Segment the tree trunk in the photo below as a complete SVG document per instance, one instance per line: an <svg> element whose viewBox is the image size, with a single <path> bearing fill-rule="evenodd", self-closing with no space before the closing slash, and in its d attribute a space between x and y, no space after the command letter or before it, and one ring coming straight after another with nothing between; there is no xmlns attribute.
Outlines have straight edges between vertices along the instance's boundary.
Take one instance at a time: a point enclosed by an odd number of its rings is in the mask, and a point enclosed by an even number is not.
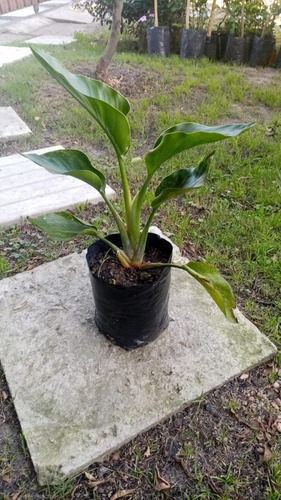
<svg viewBox="0 0 281 500"><path fill-rule="evenodd" d="M104 51L97 65L95 73L95 77L101 80L106 81L108 80L108 69L113 57L114 53L115 53L120 36L121 30L121 20L123 5L123 0L113 0L112 23L110 36L108 42Z"/></svg>

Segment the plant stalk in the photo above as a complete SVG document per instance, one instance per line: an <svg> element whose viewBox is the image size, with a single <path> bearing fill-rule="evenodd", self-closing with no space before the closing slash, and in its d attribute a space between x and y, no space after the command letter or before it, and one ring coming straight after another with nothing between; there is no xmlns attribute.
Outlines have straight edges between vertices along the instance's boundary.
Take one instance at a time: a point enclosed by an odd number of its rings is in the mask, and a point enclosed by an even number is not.
<svg viewBox="0 0 281 500"><path fill-rule="evenodd" d="M190 21L190 0L187 0L186 13L186 24L185 22L186 29L189 29Z"/></svg>
<svg viewBox="0 0 281 500"><path fill-rule="evenodd" d="M124 196L126 219L127 225L129 225L130 216L131 204L131 196L125 167L125 163L122 157L118 156L118 160L120 171Z"/></svg>
<svg viewBox="0 0 281 500"><path fill-rule="evenodd" d="M133 253L133 249L129 239L126 227L121 218L110 201L104 193L103 198L111 213L115 221L119 231L123 246L123 247L125 251L128 256L132 256Z"/></svg>
<svg viewBox="0 0 281 500"><path fill-rule="evenodd" d="M245 0L242 0L242 4L241 17L241 37L244 38L244 34L245 18Z"/></svg>
<svg viewBox="0 0 281 500"><path fill-rule="evenodd" d="M211 11L209 22L208 30L207 35L209 37L211 37L212 28L213 28L215 14L216 4L216 0L213 0Z"/></svg>
<svg viewBox="0 0 281 500"><path fill-rule="evenodd" d="M159 26L158 15L158 0L154 0L154 27L158 27Z"/></svg>

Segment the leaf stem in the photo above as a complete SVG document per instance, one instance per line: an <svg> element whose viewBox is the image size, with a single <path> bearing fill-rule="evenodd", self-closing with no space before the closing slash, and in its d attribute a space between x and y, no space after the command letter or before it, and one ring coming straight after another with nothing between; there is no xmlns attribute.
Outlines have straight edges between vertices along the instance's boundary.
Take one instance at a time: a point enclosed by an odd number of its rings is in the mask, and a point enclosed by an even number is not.
<svg viewBox="0 0 281 500"><path fill-rule="evenodd" d="M139 243L133 258L133 260L140 261L144 260L143 259L144 254L146 246L147 238L150 226L153 219L155 215L156 209L157 208L153 209L149 216L140 236Z"/></svg>
<svg viewBox="0 0 281 500"><path fill-rule="evenodd" d="M122 157L118 155L117 154L121 178L124 196L125 205L126 217L127 224L129 227L130 214L131 204L132 204L131 200L131 196L125 167L125 163Z"/></svg>
<svg viewBox="0 0 281 500"><path fill-rule="evenodd" d="M107 197L105 193L101 195L103 196L103 198L111 213L115 221L119 231L123 246L125 251L128 255L130 257L132 256L133 252L132 246L130 240L128 236L127 229L124 223L119 215L111 202Z"/></svg>

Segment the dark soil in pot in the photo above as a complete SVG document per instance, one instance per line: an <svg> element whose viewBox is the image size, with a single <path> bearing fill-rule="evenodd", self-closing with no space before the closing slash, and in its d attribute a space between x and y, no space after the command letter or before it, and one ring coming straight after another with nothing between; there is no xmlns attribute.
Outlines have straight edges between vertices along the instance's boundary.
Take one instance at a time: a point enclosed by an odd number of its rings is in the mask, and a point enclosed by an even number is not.
<svg viewBox="0 0 281 500"><path fill-rule="evenodd" d="M270 57L275 46L275 39L263 39L259 37L255 36L253 40L250 56L250 60L249 62L251 66L268 66Z"/></svg>
<svg viewBox="0 0 281 500"><path fill-rule="evenodd" d="M228 39L224 59L225 62L231 62L237 64L242 64L246 63L249 59L252 41L251 38L247 37L246 38L229 36Z"/></svg>
<svg viewBox="0 0 281 500"><path fill-rule="evenodd" d="M151 27L147 29L147 49L149 55L158 55L168 57L170 53L170 35L168 26L162 26L158 27Z"/></svg>
<svg viewBox="0 0 281 500"><path fill-rule="evenodd" d="M180 54L180 58L186 58L197 59L203 57L206 39L206 30L199 30L183 29L182 34L181 41Z"/></svg>
<svg viewBox="0 0 281 500"><path fill-rule="evenodd" d="M95 313L95 322L100 331L115 344L128 350L132 350L149 343L156 339L167 327L169 322L168 307L171 268L167 267L146 270L123 269L115 255L106 244L98 240L90 246L87 253L87 258L96 308ZM166 240L154 234L150 233L148 237L148 241L144 260L151 262L170 262L172 255L172 245ZM120 235L116 234L107 238L120 247Z"/></svg>

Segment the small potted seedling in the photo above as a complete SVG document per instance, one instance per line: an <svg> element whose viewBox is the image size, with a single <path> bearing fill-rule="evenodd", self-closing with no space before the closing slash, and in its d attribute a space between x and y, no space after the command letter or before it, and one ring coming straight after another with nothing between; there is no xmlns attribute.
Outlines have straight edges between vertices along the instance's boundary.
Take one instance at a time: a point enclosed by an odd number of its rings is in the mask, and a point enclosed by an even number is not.
<svg viewBox="0 0 281 500"><path fill-rule="evenodd" d="M52 213L28 220L57 240L67 240L79 234L89 234L98 239L88 249L87 257L96 306L95 320L100 331L120 346L130 350L152 342L168 325L168 299L171 267L178 267L192 276L204 287L227 318L232 322L236 322L233 310L235 303L230 287L223 277L209 264L201 262L191 262L181 265L172 263L172 246L167 240L148 232L157 210L166 202L202 185L207 175L213 151L199 161L197 166L178 170L163 178L152 196L148 215L141 225L142 208L153 176L165 162L184 151L201 145L210 144L237 136L251 127L250 123L210 127L195 123L182 123L165 130L157 139L153 147L142 160L145 180L133 197L128 181L125 158L130 149L130 130L127 116L131 107L126 98L109 86L99 81L73 74L62 66L55 58L40 50L32 50L35 56L44 67L90 114L99 124L113 146L118 162L124 198L125 216L121 216L112 202L106 197L106 177L94 166L86 155L78 150L66 149L40 154L25 154L29 159L53 173L73 176L89 184L99 192L106 204L116 224L117 234L106 236L93 224L83 221L68 212Z"/></svg>
<svg viewBox="0 0 281 500"><path fill-rule="evenodd" d="M250 49L251 45L251 39L249 36L245 36L245 0L240 1L242 3L231 0L233 1L226 2L228 6L229 11L228 12L232 20L232 29L227 41L226 49L224 59L227 62L231 62L237 64L243 64L247 62L249 58Z"/></svg>
<svg viewBox="0 0 281 500"><path fill-rule="evenodd" d="M149 55L154 55L169 56L170 52L170 35L168 26L159 26L158 5L158 0L154 0L154 26L147 28L147 49Z"/></svg>
<svg viewBox="0 0 281 500"><path fill-rule="evenodd" d="M272 52L275 46L275 40L273 32L274 30L276 18L281 14L281 5L280 1L275 0L271 5L267 5L267 12L261 34L261 36L254 36L250 56L250 62L249 60L251 66L268 66Z"/></svg>
<svg viewBox="0 0 281 500"><path fill-rule="evenodd" d="M207 18L206 0L202 0L201 2L196 2L189 0L187 0L186 9L186 14L185 29L183 29L182 33L180 51L180 58L185 58L196 59L200 58L204 55L204 51L207 31L203 27ZM192 19L192 23L190 23L191 11L193 14Z"/></svg>

